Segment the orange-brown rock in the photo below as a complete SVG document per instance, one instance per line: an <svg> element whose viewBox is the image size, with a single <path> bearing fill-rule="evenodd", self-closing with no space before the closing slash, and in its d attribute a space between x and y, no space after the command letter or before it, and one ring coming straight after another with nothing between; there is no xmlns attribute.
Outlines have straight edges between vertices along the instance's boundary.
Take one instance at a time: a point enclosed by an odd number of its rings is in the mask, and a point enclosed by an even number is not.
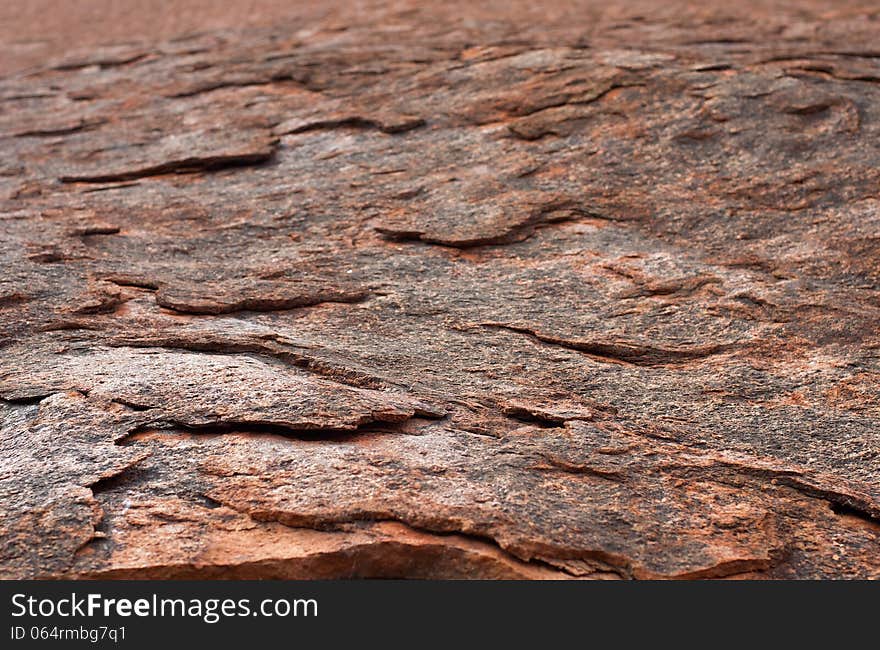
<svg viewBox="0 0 880 650"><path fill-rule="evenodd" d="M72 18L73 52L51 38L29 48L5 26L0 31L11 52L0 77L0 543L0 578L84 578L873 578L880 572L880 11L856 0L654 2L440 3L285 3L263 0L246 22L234 8L203 16L204 30L174 33L149 2L120 14L105 32ZM19 15L22 35L38 14ZM201 24L185 12L180 27Z"/></svg>

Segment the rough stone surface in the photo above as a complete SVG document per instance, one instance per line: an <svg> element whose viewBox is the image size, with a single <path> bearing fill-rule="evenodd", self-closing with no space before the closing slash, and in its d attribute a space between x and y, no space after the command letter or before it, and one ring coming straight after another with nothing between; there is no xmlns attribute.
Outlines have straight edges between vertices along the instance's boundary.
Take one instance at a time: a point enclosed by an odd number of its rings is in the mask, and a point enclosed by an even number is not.
<svg viewBox="0 0 880 650"><path fill-rule="evenodd" d="M301 3L264 25L147 36L68 52L0 78L0 577L224 578L442 577L465 578L880 578L880 13L873 2L838 1L564 2L541 3Z"/></svg>

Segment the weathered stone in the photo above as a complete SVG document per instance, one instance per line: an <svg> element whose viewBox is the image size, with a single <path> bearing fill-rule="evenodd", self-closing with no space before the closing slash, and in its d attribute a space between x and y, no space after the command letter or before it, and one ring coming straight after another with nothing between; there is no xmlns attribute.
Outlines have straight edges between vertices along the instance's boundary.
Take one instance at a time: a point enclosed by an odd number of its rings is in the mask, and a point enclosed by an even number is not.
<svg viewBox="0 0 880 650"><path fill-rule="evenodd" d="M786 9L763 3L617 3L379 3L352 14L344 3L319 9L264 0L264 24L223 24L171 41L146 20L138 42L88 46L0 78L0 279L0 576L5 577L225 578L442 577L527 578L880 578L880 69L876 49L879 13L854 1L799 0Z"/></svg>

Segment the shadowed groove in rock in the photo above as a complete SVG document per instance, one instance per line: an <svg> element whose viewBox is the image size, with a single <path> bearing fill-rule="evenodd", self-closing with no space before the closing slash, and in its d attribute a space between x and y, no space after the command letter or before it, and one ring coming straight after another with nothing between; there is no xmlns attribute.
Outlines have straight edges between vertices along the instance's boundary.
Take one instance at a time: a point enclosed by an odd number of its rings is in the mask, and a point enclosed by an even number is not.
<svg viewBox="0 0 880 650"><path fill-rule="evenodd" d="M106 174L82 174L61 176L59 180L64 183L112 183L168 174L181 174L205 172L213 172L229 169L248 167L267 162L272 158L272 152L264 153L240 154L200 157L183 158L141 168Z"/></svg>
<svg viewBox="0 0 880 650"><path fill-rule="evenodd" d="M608 363L650 367L688 363L694 361L729 352L737 346L721 344L690 348L659 348L647 345L624 342L614 342L610 343L578 340L543 333L533 328L496 323L481 323L480 327L510 331L522 334L541 342L584 353L597 360Z"/></svg>

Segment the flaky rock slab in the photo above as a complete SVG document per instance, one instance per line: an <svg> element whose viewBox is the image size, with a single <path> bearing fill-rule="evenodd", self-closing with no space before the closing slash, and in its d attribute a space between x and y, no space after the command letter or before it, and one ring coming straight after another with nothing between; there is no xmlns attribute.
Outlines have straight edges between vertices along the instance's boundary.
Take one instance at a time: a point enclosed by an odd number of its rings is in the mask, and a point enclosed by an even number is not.
<svg viewBox="0 0 880 650"><path fill-rule="evenodd" d="M317 11L302 7L269 26L93 47L0 80L0 578L80 578L872 578L880 576L880 95L880 12L864 3L801 0L784 9L750 0L740 3L567 3L376 3L356 12L343 3Z"/></svg>

